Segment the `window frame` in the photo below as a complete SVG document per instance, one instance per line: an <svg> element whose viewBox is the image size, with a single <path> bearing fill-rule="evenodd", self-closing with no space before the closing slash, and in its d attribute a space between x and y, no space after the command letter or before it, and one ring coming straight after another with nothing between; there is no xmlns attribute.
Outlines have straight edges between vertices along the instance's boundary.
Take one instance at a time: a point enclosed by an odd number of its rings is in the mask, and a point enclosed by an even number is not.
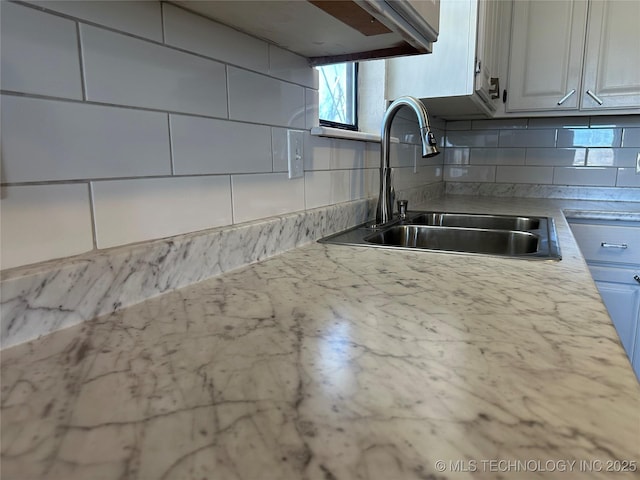
<svg viewBox="0 0 640 480"><path fill-rule="evenodd" d="M358 70L359 62L340 62L348 65L352 64L351 75L351 87L347 96L347 101L349 101L349 93L351 94L352 98L350 102L352 106L353 123L344 123L336 122L319 118L319 125L321 126L353 131L358 131ZM349 73L347 73L347 84L349 81Z"/></svg>

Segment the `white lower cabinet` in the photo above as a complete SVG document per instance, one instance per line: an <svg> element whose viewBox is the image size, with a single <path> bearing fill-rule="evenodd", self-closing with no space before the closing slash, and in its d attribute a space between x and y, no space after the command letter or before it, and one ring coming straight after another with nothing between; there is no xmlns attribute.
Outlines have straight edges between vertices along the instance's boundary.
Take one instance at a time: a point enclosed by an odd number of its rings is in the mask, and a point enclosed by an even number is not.
<svg viewBox="0 0 640 480"><path fill-rule="evenodd" d="M640 285L636 286L624 283L624 276L626 272L622 269L618 272L619 282L603 281L599 281L597 273L592 266L591 270L597 287L619 335L624 348L631 360L635 352L635 343L636 331L638 327L638 314L640 310Z"/></svg>
<svg viewBox="0 0 640 480"><path fill-rule="evenodd" d="M640 223L636 222L600 221L588 220L569 219L571 229L586 260L597 287L614 325L636 375L640 381L640 262L637 257L640 250Z"/></svg>

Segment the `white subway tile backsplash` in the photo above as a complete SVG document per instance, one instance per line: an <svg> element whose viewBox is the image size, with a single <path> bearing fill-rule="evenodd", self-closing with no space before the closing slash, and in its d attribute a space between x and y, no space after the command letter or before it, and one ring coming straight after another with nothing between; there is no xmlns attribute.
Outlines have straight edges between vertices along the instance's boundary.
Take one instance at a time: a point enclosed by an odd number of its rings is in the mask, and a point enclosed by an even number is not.
<svg viewBox="0 0 640 480"><path fill-rule="evenodd" d="M228 67L229 101L229 118L236 120L252 122L278 126L285 126L301 129L305 127L306 117L304 87L233 67Z"/></svg>
<svg viewBox="0 0 640 480"><path fill-rule="evenodd" d="M294 83L300 84L309 88L318 89L318 76L314 68L309 68L309 64L306 58L273 45L269 45L269 74L277 78Z"/></svg>
<svg viewBox="0 0 640 480"><path fill-rule="evenodd" d="M307 209L312 209L331 204L331 181L333 172L326 170L322 170L320 171L309 171L305 172L304 179L305 207Z"/></svg>
<svg viewBox="0 0 640 480"><path fill-rule="evenodd" d="M438 166L442 167L443 163L443 159L444 155L439 155L432 157L421 157L419 154L418 157L417 162L418 166Z"/></svg>
<svg viewBox="0 0 640 480"><path fill-rule="evenodd" d="M635 167L633 168L619 168L618 170L616 186L621 187L640 187L640 174L637 174Z"/></svg>
<svg viewBox="0 0 640 480"><path fill-rule="evenodd" d="M236 173L271 172L273 167L271 141L271 129L267 126L172 114L170 117L174 167L176 174L213 174Z"/></svg>
<svg viewBox="0 0 640 480"><path fill-rule="evenodd" d="M162 42L162 29L160 3L153 1L116 1L112 0L106 1L95 0L87 1L57 1L53 0L39 1L30 1L29 2L44 8L77 18L159 42Z"/></svg>
<svg viewBox="0 0 640 480"><path fill-rule="evenodd" d="M197 176L189 177L138 179L92 182L97 248L104 248L181 234L201 230L232 223L229 176Z"/></svg>
<svg viewBox="0 0 640 480"><path fill-rule="evenodd" d="M471 122L473 130L502 129L520 129L527 128L527 118L521 119L500 119L478 120L474 120Z"/></svg>
<svg viewBox="0 0 640 480"><path fill-rule="evenodd" d="M227 117L227 99L225 69L224 64L155 44L86 25L80 26L87 98L91 101L218 117Z"/></svg>
<svg viewBox="0 0 640 480"><path fill-rule="evenodd" d="M497 130L460 131L453 131L451 132L447 130L445 146L448 147L498 147L498 137L499 131Z"/></svg>
<svg viewBox="0 0 640 480"><path fill-rule="evenodd" d="M287 136L288 129L285 128L271 127L271 144L273 160L273 172L288 172L288 134ZM304 151L304 144L303 149Z"/></svg>
<svg viewBox="0 0 640 480"><path fill-rule="evenodd" d="M305 105L306 109L305 122L305 128L309 130L314 127L319 126L319 95L317 90L306 88L305 91Z"/></svg>
<svg viewBox="0 0 640 480"><path fill-rule="evenodd" d="M415 117L415 113L411 112L412 118L406 118L399 116L407 107L402 107L398 115L394 119L391 125L390 136L393 137L398 138L401 143L421 144L420 129Z"/></svg>
<svg viewBox="0 0 640 480"><path fill-rule="evenodd" d="M444 165L466 165L470 164L471 148L462 148L450 147L445 149L444 154Z"/></svg>
<svg viewBox="0 0 640 480"><path fill-rule="evenodd" d="M288 179L287 174L279 173L270 174L232 175L233 217L234 224L305 209L305 185L304 178Z"/></svg>
<svg viewBox="0 0 640 480"><path fill-rule="evenodd" d="M378 170L366 169L356 169L352 170L322 171L305 172L305 208L310 209L337 203L369 197L377 194L377 184L375 178L378 174Z"/></svg>
<svg viewBox="0 0 640 480"><path fill-rule="evenodd" d="M636 163L636 158L639 152L637 149L631 148L589 148L588 150L586 164L588 166L613 167L635 167Z"/></svg>
<svg viewBox="0 0 640 480"><path fill-rule="evenodd" d="M390 145L390 164L393 168L402 167L409 167L413 168L417 160L418 153L415 145L403 143L395 144L396 143Z"/></svg>
<svg viewBox="0 0 640 480"><path fill-rule="evenodd" d="M557 145L558 148L569 147L621 147L622 132L621 129L613 128L592 128L586 129L584 128L576 129L571 128L558 130Z"/></svg>
<svg viewBox="0 0 640 480"><path fill-rule="evenodd" d="M362 171L364 192L363 190L361 197L364 198L378 197L380 188L380 173L379 169L366 169Z"/></svg>
<svg viewBox="0 0 640 480"><path fill-rule="evenodd" d="M333 144L330 166L331 169L346 169L365 168L365 143L357 141L338 139L334 139Z"/></svg>
<svg viewBox="0 0 640 480"><path fill-rule="evenodd" d="M1 57L0 74L1 89L5 90L82 100L82 90L76 25L73 21L50 15L22 5L1 1L0 6Z"/></svg>
<svg viewBox="0 0 640 480"><path fill-rule="evenodd" d="M585 166L586 148L528 148L526 151L526 165L553 166Z"/></svg>
<svg viewBox="0 0 640 480"><path fill-rule="evenodd" d="M447 138L444 162L445 168L444 180L452 182L491 182L547 185L552 183L556 185L606 187L618 186L633 187L638 186L635 171L636 157L640 143L640 114L596 117L563 117L462 121L446 122ZM475 133L498 132L499 144L497 148L477 147L486 139L469 137L470 129ZM491 176L491 170L475 170L471 168L481 166L495 169L495 180Z"/></svg>
<svg viewBox="0 0 640 480"><path fill-rule="evenodd" d="M3 196L0 209L2 255L0 256L1 268L5 269L52 259L74 255L86 252L93 248L88 184L61 185L3 186Z"/></svg>
<svg viewBox="0 0 640 480"><path fill-rule="evenodd" d="M355 198L355 192L352 193L350 181L352 170L340 170L338 171L331 171L330 200L332 204L345 202Z"/></svg>
<svg viewBox="0 0 640 480"><path fill-rule="evenodd" d="M589 125L589 117L543 117L541 118L530 118L528 121L528 129L553 128L587 128Z"/></svg>
<svg viewBox="0 0 640 480"><path fill-rule="evenodd" d="M365 168L379 168L381 161L381 144L372 142L365 142L364 151L364 162Z"/></svg>
<svg viewBox="0 0 640 480"><path fill-rule="evenodd" d="M61 101L2 95L2 119L3 181L8 183L160 175L171 175L171 166L167 115L162 113Z"/></svg>
<svg viewBox="0 0 640 480"><path fill-rule="evenodd" d="M585 167L555 167L554 172L554 179L553 183L557 185L572 185L595 186L615 186L617 169L613 168Z"/></svg>
<svg viewBox="0 0 640 480"><path fill-rule="evenodd" d="M468 120L459 120L457 121L452 121L446 122L446 129L449 133L449 131L462 131L471 130L472 121Z"/></svg>
<svg viewBox="0 0 640 480"><path fill-rule="evenodd" d="M496 178L496 182L507 183L519 183L542 184L553 184L553 167L535 166L510 166L502 165L497 167Z"/></svg>
<svg viewBox="0 0 640 480"><path fill-rule="evenodd" d="M640 127L640 115L607 115L603 116L596 116L590 117L590 125L593 127L609 127L613 128L618 127Z"/></svg>
<svg viewBox="0 0 640 480"><path fill-rule="evenodd" d="M311 135L307 133L304 139L304 150L305 156L304 167L305 171L318 170L329 170L331 163L332 151L334 144L334 139Z"/></svg>
<svg viewBox="0 0 640 480"><path fill-rule="evenodd" d="M624 128L623 131L622 147L633 147L635 148L640 147L640 128Z"/></svg>
<svg viewBox="0 0 640 480"><path fill-rule="evenodd" d="M556 129L541 129L539 130L501 130L499 137L499 145L501 148L508 147L554 147L555 143Z"/></svg>
<svg viewBox="0 0 640 480"><path fill-rule="evenodd" d="M443 165L425 165L419 167L418 172L422 179L424 184L425 183L429 184L439 182L443 180Z"/></svg>
<svg viewBox="0 0 640 480"><path fill-rule="evenodd" d="M476 166L469 165L465 166L444 166L444 181L461 182L495 182L496 170L496 166L486 165L488 166Z"/></svg>
<svg viewBox="0 0 640 480"><path fill-rule="evenodd" d="M226 26L167 3L162 3L165 34L165 43L177 47L235 65L265 73L269 70L269 49L267 43Z"/></svg>
<svg viewBox="0 0 640 480"><path fill-rule="evenodd" d="M379 192L379 186L380 174L379 169L356 169L350 171L350 199L352 200L377 197Z"/></svg>
<svg viewBox="0 0 640 480"><path fill-rule="evenodd" d="M523 165L525 160L525 148L472 148L470 154L470 163L474 165Z"/></svg>
<svg viewBox="0 0 640 480"><path fill-rule="evenodd" d="M419 176L415 173L413 168L401 167L395 167L392 172L392 184L396 190L405 190L410 188L414 186L415 182L419 179ZM395 204L393 208L396 208Z"/></svg>

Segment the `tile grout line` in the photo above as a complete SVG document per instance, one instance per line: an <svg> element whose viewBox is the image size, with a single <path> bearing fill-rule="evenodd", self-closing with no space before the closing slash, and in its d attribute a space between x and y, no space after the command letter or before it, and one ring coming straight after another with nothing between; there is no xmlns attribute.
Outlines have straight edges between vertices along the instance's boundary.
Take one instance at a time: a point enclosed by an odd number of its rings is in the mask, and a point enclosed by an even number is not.
<svg viewBox="0 0 640 480"><path fill-rule="evenodd" d="M79 65L81 81L82 97L82 102L87 101L87 90L86 77L84 69L83 51L82 44L82 40L79 22L75 22L75 27L77 38L77 44Z"/></svg>
<svg viewBox="0 0 640 480"><path fill-rule="evenodd" d="M165 22L166 18L165 15L165 7L166 3L164 1L160 2L160 20L161 32L162 44L166 46L166 35L165 31L166 31Z"/></svg>
<svg viewBox="0 0 640 480"><path fill-rule="evenodd" d="M92 237L93 243L93 249L96 250L98 249L97 244L97 227L95 209L95 204L94 193L93 182L88 182L89 196L90 215L91 221Z"/></svg>
<svg viewBox="0 0 640 480"><path fill-rule="evenodd" d="M174 148L174 144L172 131L171 124L171 115L167 113L168 140L169 138L169 155L171 174L170 176L173 177L176 175L175 169Z"/></svg>
<svg viewBox="0 0 640 480"><path fill-rule="evenodd" d="M232 225L236 224L235 213L235 207L233 190L233 186L232 175L228 175L229 179L230 198L231 214L231 223Z"/></svg>
<svg viewBox="0 0 640 480"><path fill-rule="evenodd" d="M83 100L39 94L28 93L9 90L0 90L0 94L12 97L40 100L55 101L64 103L84 105L97 106L155 113L164 113L184 116L192 118L198 118L214 120L219 120L242 124L281 128L288 128L288 125L272 124L268 124L252 121L232 119L227 117L215 116L186 112L154 108L111 103L92 100ZM228 111L228 100L227 102L227 113Z"/></svg>

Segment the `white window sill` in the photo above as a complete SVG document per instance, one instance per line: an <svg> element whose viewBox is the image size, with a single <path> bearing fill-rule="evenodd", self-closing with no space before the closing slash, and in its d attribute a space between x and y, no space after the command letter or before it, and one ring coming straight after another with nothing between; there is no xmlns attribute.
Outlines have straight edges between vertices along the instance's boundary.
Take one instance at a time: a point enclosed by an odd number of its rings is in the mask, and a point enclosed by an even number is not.
<svg viewBox="0 0 640 480"><path fill-rule="evenodd" d="M371 133L341 129L321 126L311 127L311 135L317 136L363 141L374 142L381 142L381 138L380 135ZM399 143L399 139L395 137L390 138L391 143Z"/></svg>

